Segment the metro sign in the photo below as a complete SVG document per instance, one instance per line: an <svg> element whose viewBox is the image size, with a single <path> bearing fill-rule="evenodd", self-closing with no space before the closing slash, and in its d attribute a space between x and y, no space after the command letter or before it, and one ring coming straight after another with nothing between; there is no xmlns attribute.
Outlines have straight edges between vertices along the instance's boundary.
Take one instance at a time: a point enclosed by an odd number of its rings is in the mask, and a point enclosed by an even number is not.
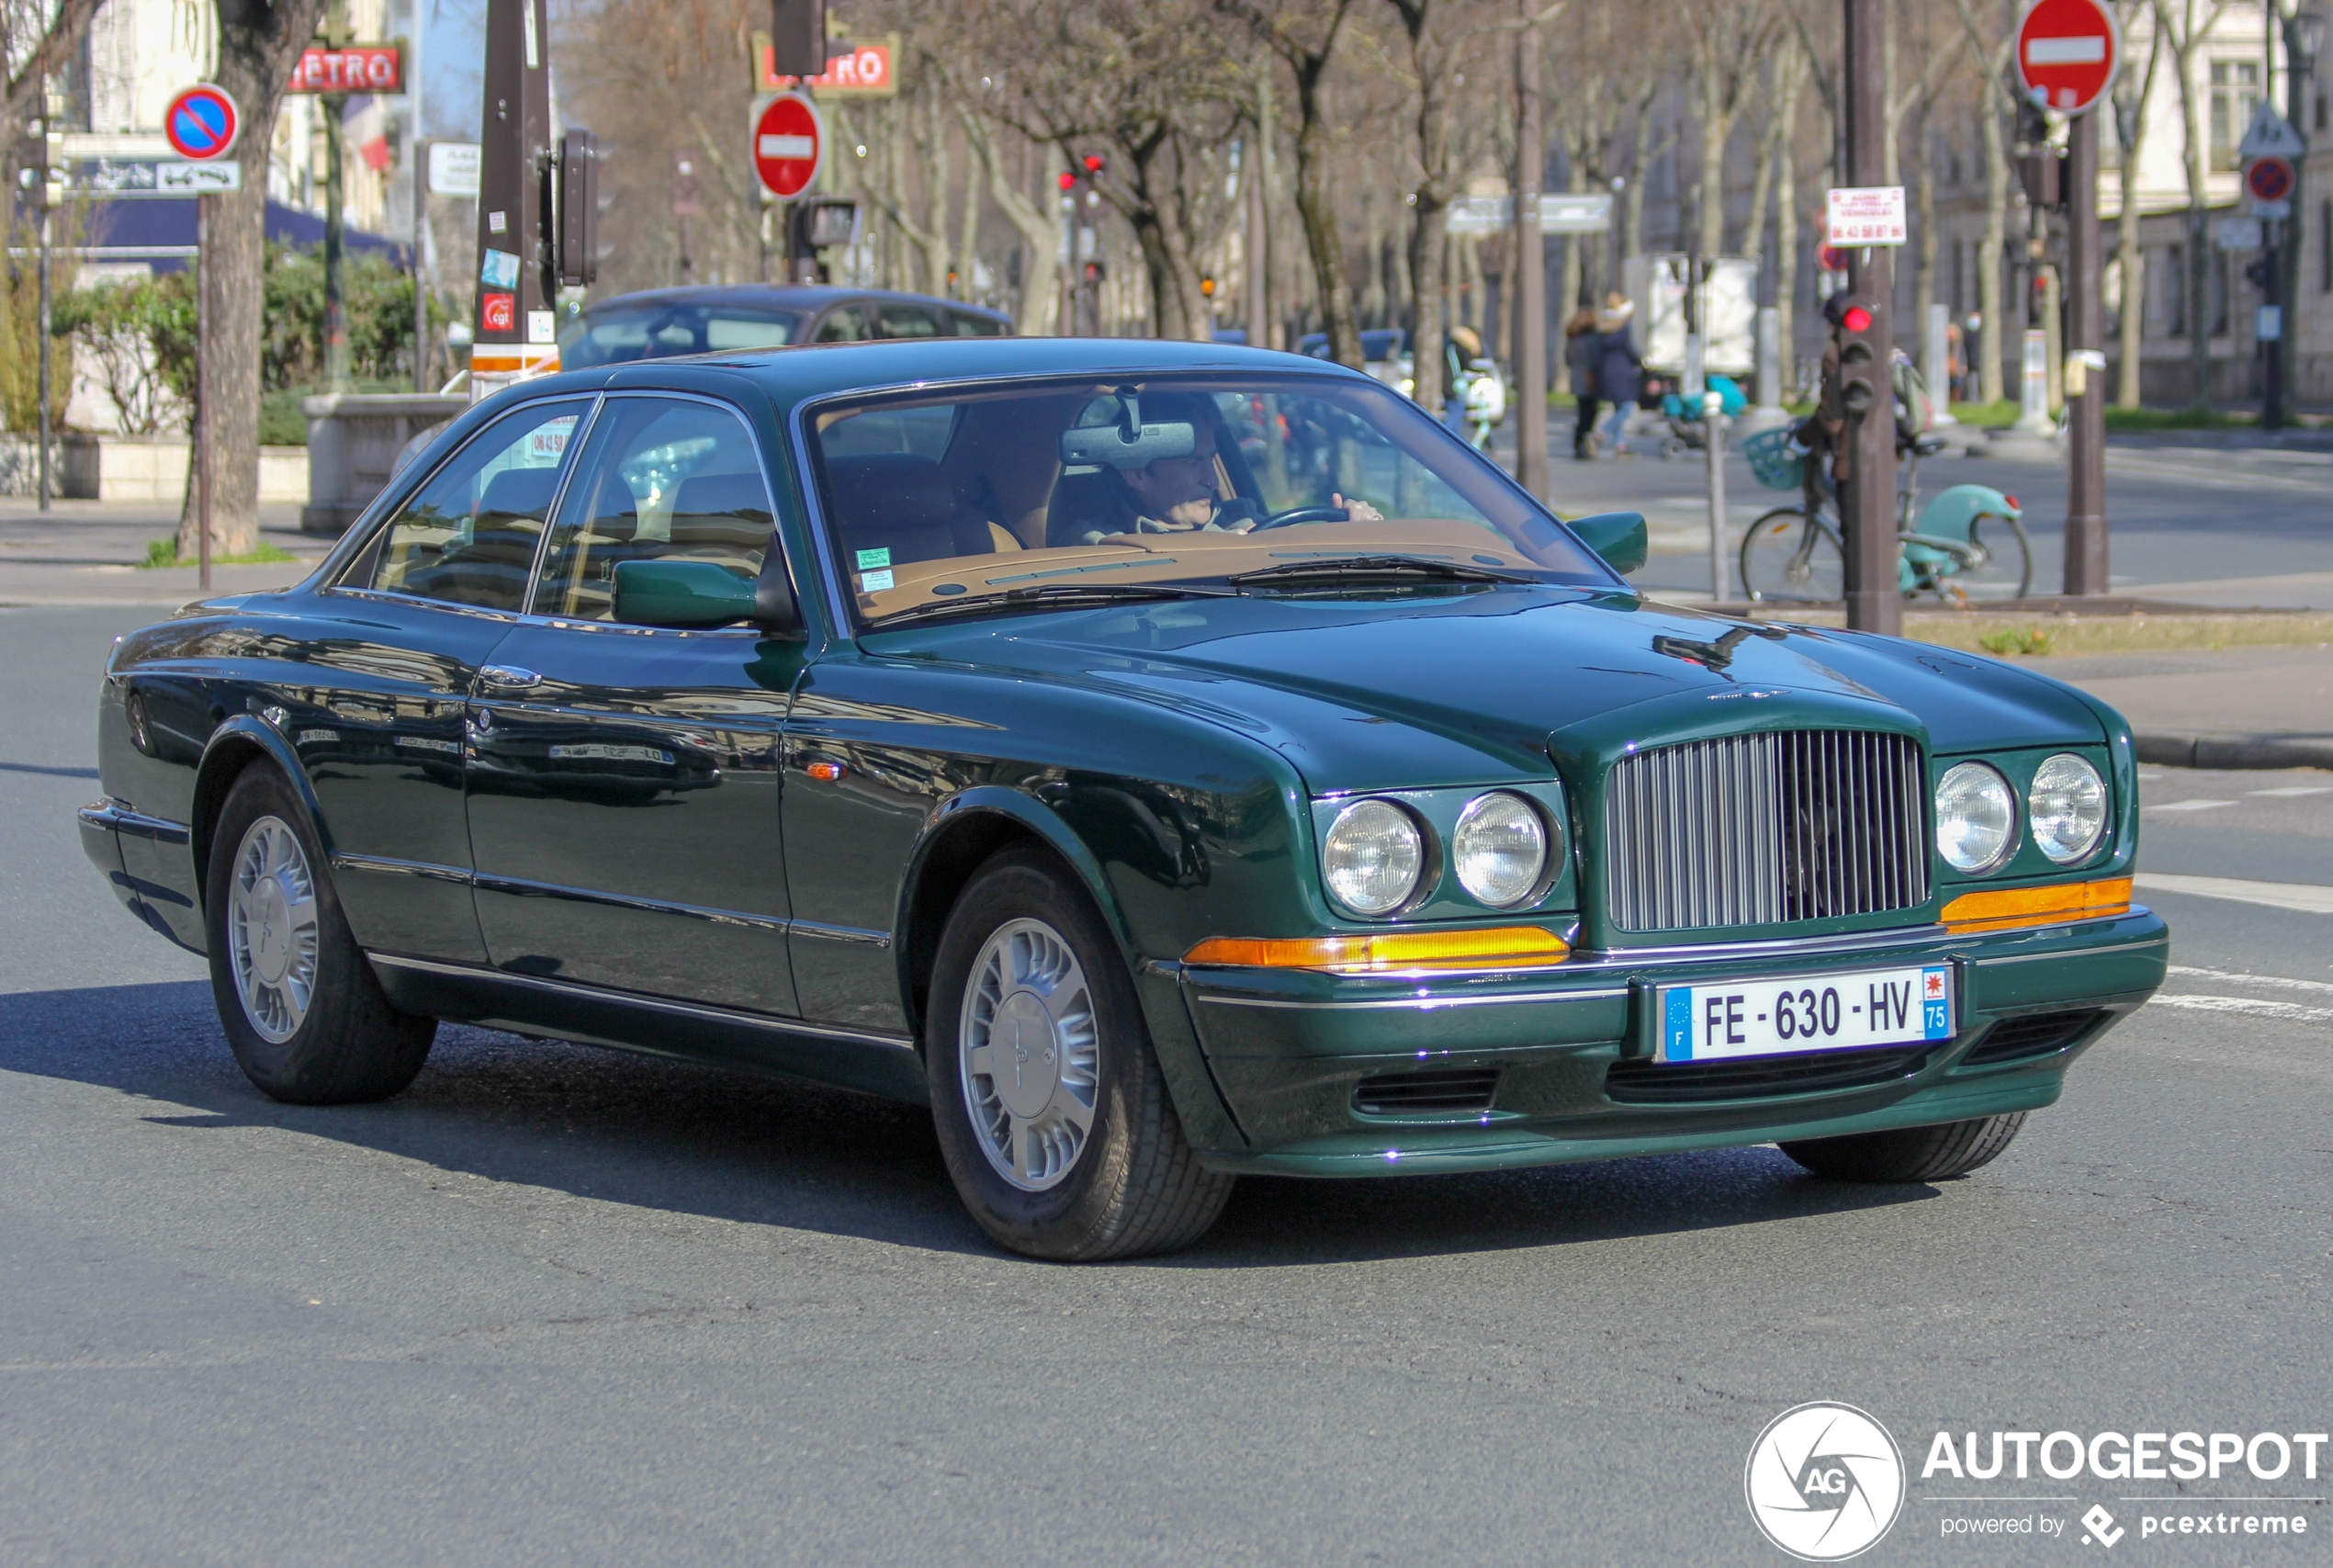
<svg viewBox="0 0 2333 1568"><path fill-rule="evenodd" d="M401 92L401 51L397 45L359 45L338 48L310 47L302 51L285 91L300 95L344 93L368 94L397 94Z"/></svg>
<svg viewBox="0 0 2333 1568"><path fill-rule="evenodd" d="M2020 83L2033 102L2066 116L2082 115L2105 96L2118 71L2122 50L2120 31L2112 10L2101 0L2034 0L2021 21L2015 43L2015 62Z"/></svg>

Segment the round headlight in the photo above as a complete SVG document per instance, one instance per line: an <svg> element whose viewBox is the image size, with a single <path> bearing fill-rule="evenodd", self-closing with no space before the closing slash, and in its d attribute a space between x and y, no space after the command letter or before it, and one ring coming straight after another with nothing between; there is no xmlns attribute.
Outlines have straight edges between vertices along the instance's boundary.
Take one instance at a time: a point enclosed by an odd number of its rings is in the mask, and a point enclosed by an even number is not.
<svg viewBox="0 0 2333 1568"><path fill-rule="evenodd" d="M1539 883L1547 860L1547 830L1538 812L1520 796L1502 791L1476 796L1460 813L1451 844L1451 860L1460 885L1475 898L1492 907L1505 907L1524 900Z"/></svg>
<svg viewBox="0 0 2333 1568"><path fill-rule="evenodd" d="M1367 917L1386 914L1401 907L1414 890L1424 867L1425 847L1418 827L1405 811L1385 801L1370 799L1349 805L1338 815L1324 839L1323 871L1329 892L1346 908Z"/></svg>
<svg viewBox="0 0 2333 1568"><path fill-rule="evenodd" d="M2056 863L2069 864L2086 857L2098 845L2107 822L2107 795L2102 775L2089 761L2075 754L2062 753L2047 758L2036 772L2028 793L2028 818L2033 838L2043 852Z"/></svg>
<svg viewBox="0 0 2333 1568"><path fill-rule="evenodd" d="M1935 796L1936 833L1939 851L1949 864L1964 874L1979 874L1997 869L2015 849L2016 831L2014 794L2000 773L1981 763L1963 762L1948 770L1938 784Z"/></svg>

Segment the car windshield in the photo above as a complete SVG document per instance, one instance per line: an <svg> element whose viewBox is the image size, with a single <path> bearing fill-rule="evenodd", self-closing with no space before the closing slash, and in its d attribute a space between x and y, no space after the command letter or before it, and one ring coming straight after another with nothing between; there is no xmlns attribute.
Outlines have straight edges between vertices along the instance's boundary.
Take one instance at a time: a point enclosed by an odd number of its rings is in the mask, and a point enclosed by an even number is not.
<svg viewBox="0 0 2333 1568"><path fill-rule="evenodd" d="M1351 592L1366 577L1376 591L1439 592L1510 579L1606 587L1617 581L1595 555L1458 439L1381 385L1336 375L1157 376L1137 382L1046 384L951 394L924 391L827 405L816 412L816 453L825 525L863 623L1000 603L1043 609L1100 592Z"/></svg>
<svg viewBox="0 0 2333 1568"><path fill-rule="evenodd" d="M795 341L804 319L800 311L721 304L664 302L592 310L570 326L559 344L562 368L580 368L608 364L685 355L786 346Z"/></svg>

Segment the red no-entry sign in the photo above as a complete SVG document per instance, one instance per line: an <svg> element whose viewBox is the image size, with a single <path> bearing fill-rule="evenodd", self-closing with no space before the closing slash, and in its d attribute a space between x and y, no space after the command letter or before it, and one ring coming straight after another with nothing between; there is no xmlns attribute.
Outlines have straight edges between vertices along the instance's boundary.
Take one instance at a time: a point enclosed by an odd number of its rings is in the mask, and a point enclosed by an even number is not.
<svg viewBox="0 0 2333 1568"><path fill-rule="evenodd" d="M787 93L771 99L754 117L751 150L754 169L763 186L775 197L784 200L800 195L814 184L826 149L823 125L813 103L798 93Z"/></svg>
<svg viewBox="0 0 2333 1568"><path fill-rule="evenodd" d="M162 119L166 141L180 156L193 162L220 158L232 149L240 130L240 111L233 99L222 89L208 84L199 84L181 91L167 104Z"/></svg>
<svg viewBox="0 0 2333 1568"><path fill-rule="evenodd" d="M2112 11L2102 0L2034 0L2023 17L2016 39L2015 62L2021 84L2033 100L2068 117L2085 113L2105 96L2118 68L2121 51L2119 29Z"/></svg>

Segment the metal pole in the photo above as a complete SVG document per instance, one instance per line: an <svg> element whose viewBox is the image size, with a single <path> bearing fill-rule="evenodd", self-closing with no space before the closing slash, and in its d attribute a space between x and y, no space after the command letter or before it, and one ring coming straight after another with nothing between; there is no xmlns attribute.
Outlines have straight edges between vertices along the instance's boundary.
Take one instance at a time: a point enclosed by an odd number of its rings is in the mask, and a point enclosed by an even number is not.
<svg viewBox="0 0 2333 1568"><path fill-rule="evenodd" d="M1261 132L1249 137L1241 172L1245 216L1245 328L1249 347L1269 347L1269 313L1268 299L1268 241L1264 178L1264 157Z"/></svg>
<svg viewBox="0 0 2333 1568"><path fill-rule="evenodd" d="M1890 635L1900 634L1902 607L1897 564L1895 423L1891 399L1883 391L1862 415L1850 414L1845 437L1851 456L1851 476L1840 494L1845 548L1846 615L1849 627ZM1847 185L1870 188L1886 184L1884 80L1886 75L1885 10L1881 0L1844 0L1845 47L1843 59L1846 103ZM1849 287L1875 318L1868 335L1884 356L1892 342L1892 250L1883 246L1850 251ZM1883 362L1879 385L1885 389L1889 380Z"/></svg>
<svg viewBox="0 0 2333 1568"><path fill-rule="evenodd" d="M2063 592L2069 595L2103 595L2109 591L2104 451L2104 318L2102 284L2102 233L2097 203L2102 111L2094 108L2072 118L2069 128L2067 266L2068 361L2081 364L2081 391L2077 396L2069 376L2068 387L2069 486L2064 551Z"/></svg>
<svg viewBox="0 0 2333 1568"><path fill-rule="evenodd" d="M431 343L427 293L423 259L427 202L426 175L428 144L424 139L414 141L411 173L413 210L412 252L410 259L413 296L414 329L413 355L414 391L419 395L430 391L428 370ZM419 82L414 83L416 118L418 123Z"/></svg>
<svg viewBox="0 0 2333 1568"><path fill-rule="evenodd" d="M196 355L197 359L195 426L191 449L196 469L197 502L199 589L207 596L212 590L212 494L209 412L212 405L213 389L209 381L209 346L212 316L208 299L212 280L207 252L209 219L213 199L209 194L197 197L196 305L197 309Z"/></svg>
<svg viewBox="0 0 2333 1568"><path fill-rule="evenodd" d="M52 390L51 325L52 292L52 209L51 205L49 155L51 125L48 118L47 79L42 75L42 109L39 196L39 209L37 329L38 333L38 509L43 513L51 509L52 491L51 457L52 427L51 402Z"/></svg>
<svg viewBox="0 0 2333 1568"><path fill-rule="evenodd" d="M1519 111L1513 259L1509 271L1516 298L1512 318L1515 333L1517 480L1532 496L1545 500L1549 490L1547 406L1548 385L1545 251L1540 212L1545 135L1543 127L1538 36L1531 16L1535 0L1518 0L1523 20L1516 62Z"/></svg>
<svg viewBox="0 0 2333 1568"><path fill-rule="evenodd" d="M2263 355L2263 392L2262 428L2276 431L2284 428L2284 318L2281 304L2282 295L2282 285L2284 221L2271 220L2266 224L2267 232L2262 250L2264 275L2262 296L2270 303L2264 316L2272 311L2273 333L2258 333Z"/></svg>
<svg viewBox="0 0 2333 1568"><path fill-rule="evenodd" d="M2291 197L2293 219L2281 226L2283 237L2276 289L2271 297L2279 307L2286 342L2296 331L2300 273L2303 266L2307 161L2306 154L2294 159L2294 181ZM2296 130L2304 129L2307 81L2315 68L2315 60L2297 47L2297 16L2280 18L2286 60L2287 122ZM2287 407L2294 400L2298 352L2282 353L2280 391ZM2333 245L2333 235L2319 243Z"/></svg>

